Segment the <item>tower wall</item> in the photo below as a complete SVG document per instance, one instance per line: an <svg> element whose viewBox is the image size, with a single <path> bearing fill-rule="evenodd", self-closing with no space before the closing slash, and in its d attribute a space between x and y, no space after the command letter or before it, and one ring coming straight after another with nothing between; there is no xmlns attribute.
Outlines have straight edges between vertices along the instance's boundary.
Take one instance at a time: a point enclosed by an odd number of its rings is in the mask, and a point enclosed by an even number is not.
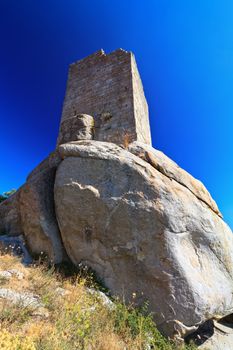
<svg viewBox="0 0 233 350"><path fill-rule="evenodd" d="M119 49L107 55L101 50L75 63L70 65L66 93L64 102L60 127L60 134L63 129L72 128L74 124L71 120L77 115L86 114L93 116L95 121L94 132L94 140L113 142L119 144L125 144L136 140L151 144L148 113L148 109L136 63L132 53Z"/></svg>

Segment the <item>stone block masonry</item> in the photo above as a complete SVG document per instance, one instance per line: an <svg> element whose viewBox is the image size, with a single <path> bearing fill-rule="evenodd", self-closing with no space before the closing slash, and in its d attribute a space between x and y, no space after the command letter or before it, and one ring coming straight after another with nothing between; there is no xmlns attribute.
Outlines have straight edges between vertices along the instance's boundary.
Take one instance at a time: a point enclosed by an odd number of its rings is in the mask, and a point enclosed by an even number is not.
<svg viewBox="0 0 233 350"><path fill-rule="evenodd" d="M67 134L67 129L74 128L77 123L70 123L71 119L78 115L85 114L94 117L94 140L113 142L122 146L137 140L151 145L151 140L147 102L145 98L143 88L134 56L131 52L119 49L107 55L101 50L79 61L70 65L66 93L63 108L59 134L57 144L60 145L62 138L60 134L64 134L63 128L67 135L77 135L77 130L71 130ZM75 137L72 139L66 141L75 141Z"/></svg>

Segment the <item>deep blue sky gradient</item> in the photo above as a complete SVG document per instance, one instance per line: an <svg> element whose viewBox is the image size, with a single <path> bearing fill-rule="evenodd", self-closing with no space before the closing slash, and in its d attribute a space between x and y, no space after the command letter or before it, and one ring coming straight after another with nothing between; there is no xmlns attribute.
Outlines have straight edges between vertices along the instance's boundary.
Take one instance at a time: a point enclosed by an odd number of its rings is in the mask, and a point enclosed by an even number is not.
<svg viewBox="0 0 233 350"><path fill-rule="evenodd" d="M0 144L1 154L0 193L23 184L28 173L55 148L69 64L102 48L108 53L120 47L135 53L150 111L150 118L154 147L161 150L205 184L222 211L227 222L233 227L233 136L233 0L227 0L139 0L53 0L0 0L0 123L1 131Z"/></svg>

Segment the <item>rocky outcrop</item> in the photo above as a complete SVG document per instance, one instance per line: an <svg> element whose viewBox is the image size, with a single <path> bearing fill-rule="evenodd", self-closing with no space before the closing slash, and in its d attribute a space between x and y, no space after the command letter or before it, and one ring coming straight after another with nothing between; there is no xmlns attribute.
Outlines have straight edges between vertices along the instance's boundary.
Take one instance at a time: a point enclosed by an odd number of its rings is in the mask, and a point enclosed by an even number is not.
<svg viewBox="0 0 233 350"><path fill-rule="evenodd" d="M31 293L20 293L16 291L10 289L4 288L0 288L0 299L5 299L9 301L14 304L17 304L23 307L37 308L42 307L42 305L39 300L39 297L34 295Z"/></svg>
<svg viewBox="0 0 233 350"><path fill-rule="evenodd" d="M51 262L56 263L60 263L63 259L65 255L61 240L54 209L54 195L53 191L56 169L60 159L56 152L54 152L36 167L28 177L26 182L14 195L10 197L0 205L0 216L4 217L1 221L1 231L10 235L19 235L23 233L29 249L32 254L38 255L42 253L48 256Z"/></svg>
<svg viewBox="0 0 233 350"><path fill-rule="evenodd" d="M201 350L233 350L233 324L231 324L231 326L224 325L219 323L215 323L214 326L214 332L212 336L198 348Z"/></svg>
<svg viewBox="0 0 233 350"><path fill-rule="evenodd" d="M31 252L35 254L45 253L53 263L58 263L65 259L65 250L74 264L85 264L94 269L114 295L121 296L129 303L132 299L140 305L149 300L149 307L160 330L167 336L182 338L195 331L208 320L219 319L233 312L233 234L224 222L216 204L202 183L194 178L162 153L149 146L151 142L147 105L138 71L132 54L123 50L118 50L108 55L101 51L71 65L56 151L48 157L29 175L25 184L12 196L0 204L0 232L11 235L23 235ZM4 236L2 242L9 238Z"/></svg>
<svg viewBox="0 0 233 350"><path fill-rule="evenodd" d="M207 205L216 213L221 217L222 216L215 202L212 198L207 190L202 183L198 180L194 178L187 172L181 168L173 161L160 151L155 149L149 145L144 144L139 142L133 142L128 146L128 150L132 153L136 155L144 160L150 164L156 169L166 176L172 180L174 180L190 190L196 197L202 201Z"/></svg>
<svg viewBox="0 0 233 350"><path fill-rule="evenodd" d="M223 221L216 204L202 183L180 168L161 152L141 143L134 142L125 149L112 143L89 140L81 140L60 145L57 151L44 160L28 177L26 183L11 197L0 205L1 228L2 232L13 234L23 234L31 253L38 254L44 252L53 263L61 262L67 254L74 264L84 263L94 269L114 295L121 296L130 303L132 299L140 305L148 301L159 329L167 336L182 338L193 332L207 320L220 318L231 313L233 309L233 233Z"/></svg>
<svg viewBox="0 0 233 350"><path fill-rule="evenodd" d="M213 318L220 318L233 311L233 237L231 231L219 216L218 209L203 185L181 169L161 153L154 151L153 156L153 164L114 144L94 141L79 141L59 146L59 152L63 159L57 170L55 184L55 198L56 214L64 245L69 256L75 264L84 263L95 270L114 294L123 296L129 302L135 292L138 305L148 300L156 322L160 330L168 336L183 336L194 331L206 320Z"/></svg>
<svg viewBox="0 0 233 350"><path fill-rule="evenodd" d="M7 232L10 235L18 235L24 231L22 231L21 220L20 211L19 207L19 203L20 189L19 190L1 203L0 204L0 234L3 234Z"/></svg>
<svg viewBox="0 0 233 350"><path fill-rule="evenodd" d="M191 334L186 338L186 342L188 343L192 342L196 345L198 349L203 350L233 350L233 323L225 322L224 319L218 322L214 320L208 321L201 325L197 331Z"/></svg>
<svg viewBox="0 0 233 350"><path fill-rule="evenodd" d="M63 257L63 250L59 230L56 219L54 208L54 197L53 188L57 164L60 162L59 157L53 154L51 154L48 158L39 165L29 176L25 185L22 187L20 197L20 208L22 227L26 240L31 252L35 254L41 254L42 252L47 255L52 262L57 263L62 261Z"/></svg>
<svg viewBox="0 0 233 350"><path fill-rule="evenodd" d="M146 145L136 142L129 145L127 150L113 143L90 140L81 140L60 145L57 151L44 160L28 177L25 185L15 194L0 205L1 229L7 233L23 233L31 252L37 254L44 252L54 264L60 262L65 258L64 249L74 264L84 263L94 269L114 295L120 296L129 302L133 299L139 305L149 300L149 307L160 330L167 336L182 338L193 332L207 320L220 318L231 313L233 309L233 233L223 221L216 204L201 182L196 180L162 153Z"/></svg>

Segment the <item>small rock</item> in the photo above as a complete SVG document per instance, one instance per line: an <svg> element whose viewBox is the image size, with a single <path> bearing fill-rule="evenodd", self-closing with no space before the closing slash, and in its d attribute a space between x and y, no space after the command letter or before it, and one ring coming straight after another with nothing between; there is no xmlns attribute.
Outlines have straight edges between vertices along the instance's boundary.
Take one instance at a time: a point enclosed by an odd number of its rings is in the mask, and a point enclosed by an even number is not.
<svg viewBox="0 0 233 350"><path fill-rule="evenodd" d="M70 294L70 291L60 287L59 287L55 289L55 293L59 296L64 296Z"/></svg>
<svg viewBox="0 0 233 350"><path fill-rule="evenodd" d="M94 296L101 301L102 304L110 309L114 309L115 307L114 303L113 303L107 295L100 291L98 291L94 289L90 288L86 288L87 292Z"/></svg>
<svg viewBox="0 0 233 350"><path fill-rule="evenodd" d="M43 307L42 303L40 301L39 296L31 294L32 293L26 292L18 292L10 289L4 288L0 288L0 298L5 299L12 302L14 304L18 304L21 306L25 307L29 307L36 308Z"/></svg>
<svg viewBox="0 0 233 350"><path fill-rule="evenodd" d="M10 269L12 270L0 271L0 278L3 277L1 278L9 279L14 276L19 280L22 280L24 278L24 274L20 271L16 269Z"/></svg>
<svg viewBox="0 0 233 350"><path fill-rule="evenodd" d="M9 280L12 276L12 274L8 271L0 271L0 278L6 279Z"/></svg>
<svg viewBox="0 0 233 350"><path fill-rule="evenodd" d="M33 312L32 315L35 317L46 319L49 317L49 313L47 309L43 307L38 307L40 308L36 308Z"/></svg>
<svg viewBox="0 0 233 350"><path fill-rule="evenodd" d="M7 271L13 275L14 276L18 278L16 279L22 280L24 278L24 274L20 271L16 269L12 269Z"/></svg>

